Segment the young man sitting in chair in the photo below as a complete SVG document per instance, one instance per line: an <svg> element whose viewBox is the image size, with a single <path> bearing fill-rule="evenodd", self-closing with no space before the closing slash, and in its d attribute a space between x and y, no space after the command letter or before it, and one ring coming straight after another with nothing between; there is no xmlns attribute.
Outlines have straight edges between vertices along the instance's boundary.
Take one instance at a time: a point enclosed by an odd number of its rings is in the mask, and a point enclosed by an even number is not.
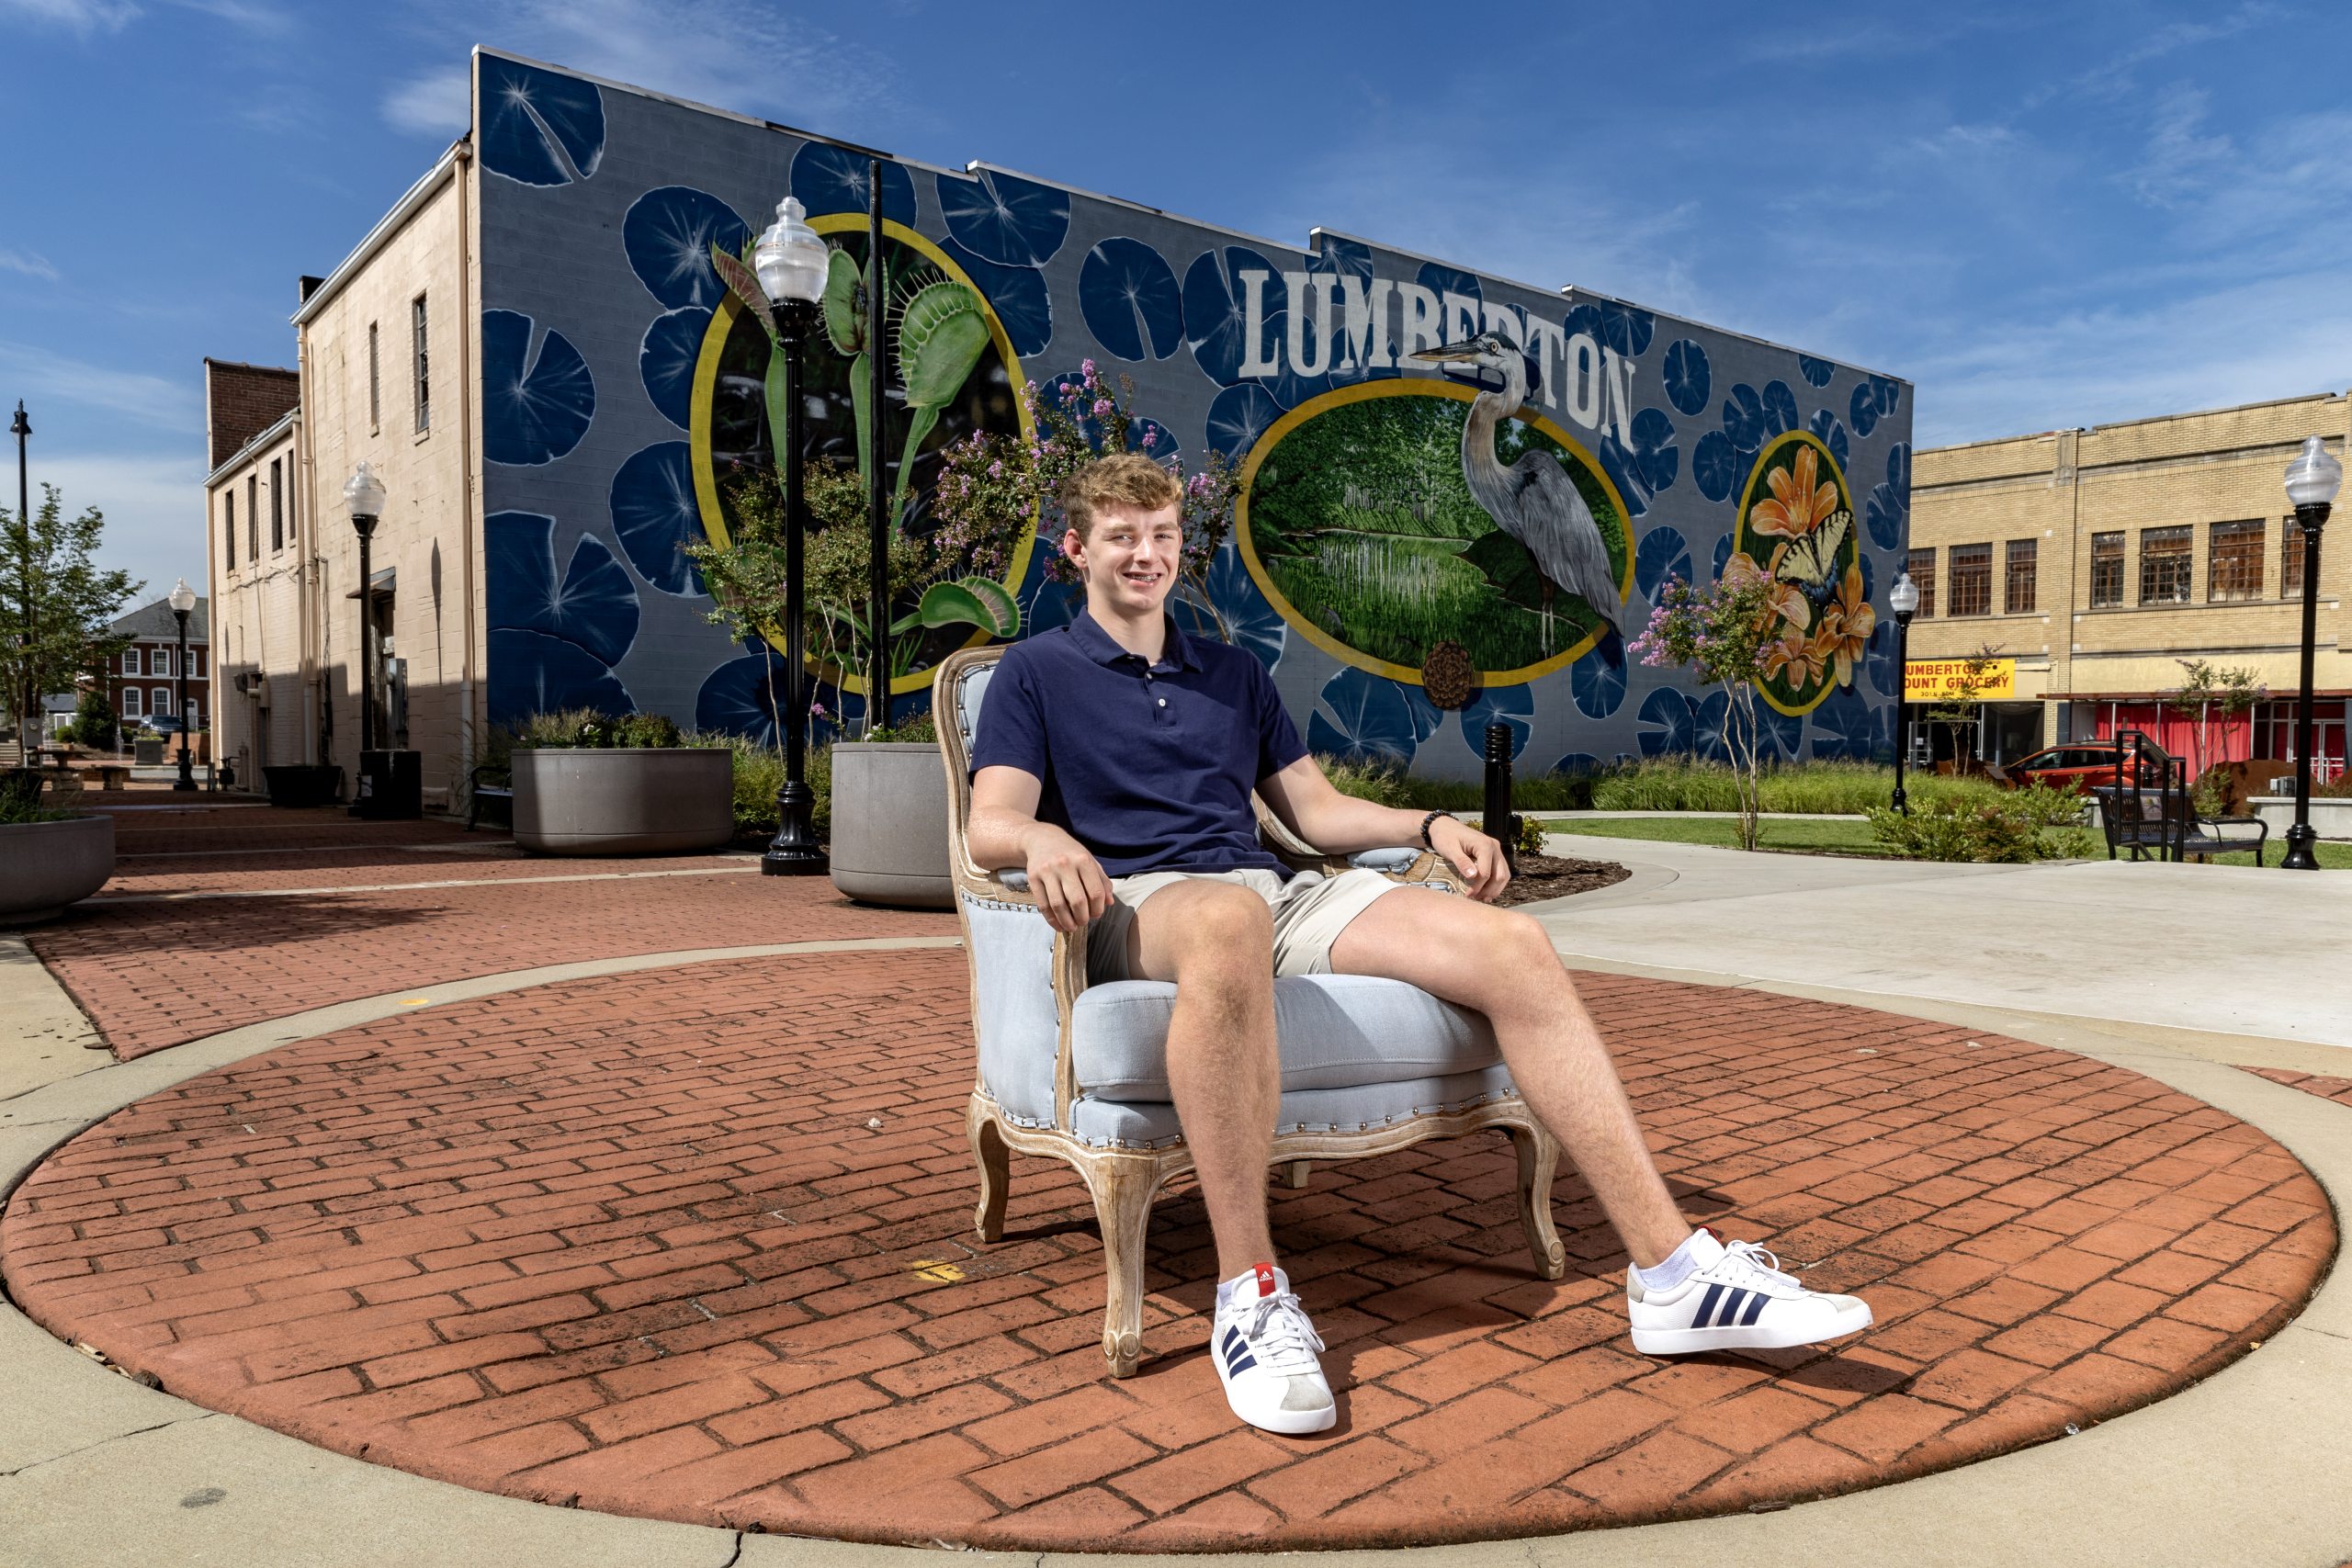
<svg viewBox="0 0 2352 1568"><path fill-rule="evenodd" d="M1326 1430L1337 1418L1309 1317L1274 1258L1265 1191L1281 1089L1272 984L1276 976L1332 972L1395 977L1488 1018L1516 1089L1582 1173L1632 1258L1626 1291L1634 1348L1656 1355L1811 1345L1869 1326L1871 1313L1859 1298L1808 1292L1762 1250L1689 1225L1659 1176L1606 1049L1541 926L1492 904L1510 876L1497 840L1447 815L1390 808L1339 794L1306 751L1263 666L1247 650L1183 635L1165 611L1182 545L1179 485L1147 457L1123 454L1092 463L1064 488L1065 551L1085 574L1086 609L1070 626L1014 644L998 665L978 728L967 849L982 868L1021 868L1056 930L1087 934L1091 976L1174 981L1178 990L1166 1045L1168 1078L1214 1233L1221 1277L1210 1341L1230 1405L1244 1422L1292 1435ZM1302 840L1328 855L1423 843L1456 868L1471 897L1397 885L1375 871L1294 875L1259 842L1251 790Z"/></svg>

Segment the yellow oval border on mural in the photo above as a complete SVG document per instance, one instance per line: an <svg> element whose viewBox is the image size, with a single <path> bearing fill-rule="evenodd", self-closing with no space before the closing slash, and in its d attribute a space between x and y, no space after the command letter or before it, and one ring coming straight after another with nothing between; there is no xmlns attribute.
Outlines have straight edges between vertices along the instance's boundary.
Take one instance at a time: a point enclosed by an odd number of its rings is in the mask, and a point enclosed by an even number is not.
<svg viewBox="0 0 2352 1568"><path fill-rule="evenodd" d="M698 511L707 538L723 549L729 542L729 535L718 499L711 451L710 409L723 349L741 306L730 291L715 307L699 352L691 396L690 455ZM929 239L894 220L884 220L884 235L917 252L951 280L972 289L989 323L990 335L1012 386L1020 436L1024 445L1035 441L1035 433L1021 389L1025 380L1019 359L985 291ZM820 235L865 231L869 220L862 214L834 214L808 220L810 227ZM1037 543L1035 528L1029 528L1015 549L1007 572L1007 588L1018 589ZM924 690L932 682L929 670L892 678L892 696ZM831 684L864 696L866 683L863 676L834 671ZM991 639L981 627L963 646L975 648ZM773 631L763 634L779 652L785 650L785 638ZM826 667L804 651L804 661L820 673Z"/></svg>
<svg viewBox="0 0 2352 1568"><path fill-rule="evenodd" d="M1287 434L1331 409L1358 401L1405 396L1436 397L1466 403L1475 401L1479 389L1448 380L1424 377L1368 380L1321 394L1287 412L1255 441L1243 465L1237 484L1236 533L1242 561L1253 581L1290 626L1316 647L1347 663L1390 679L1421 685L1422 671L1373 658L1339 641L1295 610L1275 586L1256 554L1249 520L1249 501L1261 461ZM1632 520L1620 492L1591 451L1547 417L1522 412L1511 418L1534 428L1581 461L1615 506L1624 544L1624 565L1620 584L1621 604L1631 594L1636 545L1631 535ZM1525 682L1566 666L1594 647L1600 634L1596 629L1566 651L1535 664L1504 671L1478 671L1482 684L1501 685Z"/></svg>
<svg viewBox="0 0 2352 1568"><path fill-rule="evenodd" d="M1750 468L1740 491L1741 500L1733 535L1733 552L1756 559L1746 548L1748 515L1754 502L1756 483L1779 451L1791 444L1811 446L1826 465L1849 519L1845 547L1859 558L1860 545L1854 524L1852 493L1842 467L1822 439L1806 429L1788 431L1766 445ZM1838 685L1834 679L1825 679L1821 689L1811 701L1800 706L1789 706L1774 697L1759 680L1755 685L1756 694L1781 716L1802 717L1819 706Z"/></svg>

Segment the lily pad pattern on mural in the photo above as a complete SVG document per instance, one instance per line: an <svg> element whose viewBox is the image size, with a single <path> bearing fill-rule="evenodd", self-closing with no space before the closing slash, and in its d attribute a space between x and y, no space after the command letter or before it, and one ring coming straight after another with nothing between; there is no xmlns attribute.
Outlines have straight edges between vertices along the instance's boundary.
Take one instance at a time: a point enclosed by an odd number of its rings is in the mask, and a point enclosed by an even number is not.
<svg viewBox="0 0 2352 1568"><path fill-rule="evenodd" d="M870 155L814 140L803 144L794 156L788 177L789 191L811 217L848 212L863 214L869 210ZM910 227L916 222L917 204L912 177L905 167L887 158L881 161L884 218Z"/></svg>
<svg viewBox="0 0 2352 1568"><path fill-rule="evenodd" d="M560 186L594 175L605 147L605 123L600 89L591 82L485 53L478 55L481 164L491 173L527 186Z"/></svg>
<svg viewBox="0 0 2352 1568"><path fill-rule="evenodd" d="M1420 743L1434 732L1442 716L1416 687L1408 687L1351 666L1340 671L1324 684L1310 717L1306 740L1311 751L1400 770L1408 766Z"/></svg>
<svg viewBox="0 0 2352 1568"><path fill-rule="evenodd" d="M1040 267L1056 255L1067 237L1070 220L1070 200L1066 191L1001 171L979 168L967 179L942 174L936 181L943 219L955 243L989 264L1005 267Z"/></svg>
<svg viewBox="0 0 2352 1568"><path fill-rule="evenodd" d="M595 412L597 390L583 355L560 331L546 330L533 353L534 320L524 313L492 308L481 316L484 455L492 462L514 466L539 466L567 456L588 432Z"/></svg>
<svg viewBox="0 0 2352 1568"><path fill-rule="evenodd" d="M639 350L639 372L649 398L663 417L683 430L690 429L692 393L698 358L713 313L708 308L688 305L657 316L648 327Z"/></svg>
<svg viewBox="0 0 2352 1568"><path fill-rule="evenodd" d="M653 587L678 597L702 593L700 578L681 547L705 538L693 479L690 447L685 442L669 441L644 447L622 463L612 482L609 498L611 516L622 546L638 574Z"/></svg>
<svg viewBox="0 0 2352 1568"><path fill-rule="evenodd" d="M556 520L542 514L510 510L490 514L484 521L487 622L492 630L526 630L569 642L608 667L617 665L636 639L639 620L639 600L632 581L603 540L592 535L580 536L560 582L557 576L553 539Z"/></svg>
<svg viewBox="0 0 2352 1568"><path fill-rule="evenodd" d="M647 191L631 205L623 221L623 243L629 265L640 283L668 310L687 306L716 307L727 292L713 268L709 254L714 245L732 254L741 253L752 231L732 209L714 196L686 186L667 186Z"/></svg>
<svg viewBox="0 0 2352 1568"><path fill-rule="evenodd" d="M1163 359L1174 354L1183 342L1182 309L1179 287L1171 268L1157 250L1133 238L1113 237L1100 242L1087 254L1079 274L1079 299L1089 330L1110 353L1125 360Z"/></svg>

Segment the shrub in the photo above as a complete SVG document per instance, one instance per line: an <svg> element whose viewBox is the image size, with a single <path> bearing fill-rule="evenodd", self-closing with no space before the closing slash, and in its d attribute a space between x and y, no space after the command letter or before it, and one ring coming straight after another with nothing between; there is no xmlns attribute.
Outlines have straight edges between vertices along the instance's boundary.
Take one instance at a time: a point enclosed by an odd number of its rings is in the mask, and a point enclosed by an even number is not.
<svg viewBox="0 0 2352 1568"><path fill-rule="evenodd" d="M532 715L517 730L492 732L485 760L503 763L513 749L676 749L691 744L674 722L663 715L639 713L616 716L585 708ZM716 740L701 740L692 744L715 745Z"/></svg>
<svg viewBox="0 0 2352 1568"><path fill-rule="evenodd" d="M733 818L738 837L771 837L778 826L776 797L785 777L785 759L781 750L741 736L702 733L691 738L695 744L726 746L732 753ZM830 747L809 747L803 775L815 798L812 823L819 841L823 842L830 837Z"/></svg>
<svg viewBox="0 0 2352 1568"><path fill-rule="evenodd" d="M111 750L116 749L118 739L118 722L107 694L104 689L94 687L83 691L77 700L74 723L80 743L96 750Z"/></svg>
<svg viewBox="0 0 2352 1568"><path fill-rule="evenodd" d="M1512 847L1515 856L1540 855L1544 853L1545 833L1542 823L1533 816L1521 816L1518 819L1516 840Z"/></svg>
<svg viewBox="0 0 2352 1568"><path fill-rule="evenodd" d="M1985 862L2017 864L2035 860L2035 832L2023 818L1995 807L1975 808L1949 802L1933 802L1921 805L1907 814L1875 808L1869 814L1875 838L1894 852L1904 857L1939 862Z"/></svg>
<svg viewBox="0 0 2352 1568"><path fill-rule="evenodd" d="M1410 781L1395 770L1373 764L1350 761L1326 754L1316 759L1336 789L1341 794L1396 808L1442 808L1422 804L1414 786L1418 781Z"/></svg>

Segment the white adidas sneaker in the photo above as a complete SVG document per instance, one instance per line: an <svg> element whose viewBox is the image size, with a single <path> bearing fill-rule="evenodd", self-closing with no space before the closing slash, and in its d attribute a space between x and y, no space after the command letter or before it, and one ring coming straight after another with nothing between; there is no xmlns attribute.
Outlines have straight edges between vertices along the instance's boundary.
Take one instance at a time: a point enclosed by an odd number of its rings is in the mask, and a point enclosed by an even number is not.
<svg viewBox="0 0 2352 1568"><path fill-rule="evenodd" d="M1283 1435L1306 1435L1329 1429L1336 1421L1336 1404L1316 1354L1324 1348L1283 1270L1261 1262L1251 1276L1221 1287L1210 1335L1211 1354L1231 1408L1245 1423Z"/></svg>
<svg viewBox="0 0 2352 1568"><path fill-rule="evenodd" d="M1724 1243L1711 1230L1702 1228L1686 1244L1697 1267L1672 1290L1645 1289L1631 1268L1626 1278L1634 1347L1644 1354L1664 1356L1727 1350L1793 1348L1826 1341L1867 1328L1873 1321L1870 1307L1858 1297L1813 1292L1779 1269L1775 1254L1746 1241Z"/></svg>

